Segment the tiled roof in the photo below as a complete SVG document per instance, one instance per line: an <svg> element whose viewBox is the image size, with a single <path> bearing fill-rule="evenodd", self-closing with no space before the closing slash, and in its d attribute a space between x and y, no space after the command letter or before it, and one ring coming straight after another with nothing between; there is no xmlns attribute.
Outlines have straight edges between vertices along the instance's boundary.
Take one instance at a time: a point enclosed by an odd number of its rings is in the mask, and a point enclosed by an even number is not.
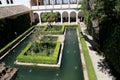
<svg viewBox="0 0 120 80"><path fill-rule="evenodd" d="M1 19L12 16L16 15L30 11L31 9L23 5L18 5L14 6L6 6L0 7L0 19Z"/></svg>

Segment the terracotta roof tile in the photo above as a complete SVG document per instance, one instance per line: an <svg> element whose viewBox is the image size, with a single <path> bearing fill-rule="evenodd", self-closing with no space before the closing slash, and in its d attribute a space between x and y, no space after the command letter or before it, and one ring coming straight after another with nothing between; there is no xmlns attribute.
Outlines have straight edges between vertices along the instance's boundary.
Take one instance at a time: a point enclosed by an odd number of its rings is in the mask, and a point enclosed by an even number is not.
<svg viewBox="0 0 120 80"><path fill-rule="evenodd" d="M0 7L0 19L12 16L23 13L30 11L31 9L23 5L17 5L15 6L6 6Z"/></svg>

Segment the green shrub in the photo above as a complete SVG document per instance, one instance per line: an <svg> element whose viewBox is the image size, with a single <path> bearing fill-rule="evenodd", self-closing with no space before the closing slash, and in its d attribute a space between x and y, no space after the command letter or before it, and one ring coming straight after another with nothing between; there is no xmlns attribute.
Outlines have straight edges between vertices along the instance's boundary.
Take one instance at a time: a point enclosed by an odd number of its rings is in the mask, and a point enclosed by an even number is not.
<svg viewBox="0 0 120 80"><path fill-rule="evenodd" d="M57 62L57 60L59 55L60 47L60 42L56 42L56 46L54 52L52 56L29 56L31 55L27 56L24 55L28 50L31 46L31 43L28 44L25 49L21 52L17 58L18 61L21 62L33 63L37 63L48 64L56 64Z"/></svg>
<svg viewBox="0 0 120 80"><path fill-rule="evenodd" d="M32 27L27 30L22 34L15 39L4 47L0 50L0 56L1 56L8 50L13 46L22 38L31 31L34 27L35 26Z"/></svg>
<svg viewBox="0 0 120 80"><path fill-rule="evenodd" d="M44 34L63 34L64 32L65 26L63 24L62 26L63 27L59 30L54 31L56 30L53 31L47 31L45 30L49 27L47 26L45 26L45 27L42 31L41 33ZM53 27L54 29L54 26Z"/></svg>
<svg viewBox="0 0 120 80"><path fill-rule="evenodd" d="M84 55L85 61L87 67L87 71L89 79L90 80L97 80L97 79L94 69L92 62L90 57L89 52L87 48L87 47L84 37L81 33L81 29L80 26L78 27L80 38L80 39L82 47L82 51Z"/></svg>
<svg viewBox="0 0 120 80"><path fill-rule="evenodd" d="M76 24L72 24L74 25L65 25L65 27L78 27L78 25Z"/></svg>

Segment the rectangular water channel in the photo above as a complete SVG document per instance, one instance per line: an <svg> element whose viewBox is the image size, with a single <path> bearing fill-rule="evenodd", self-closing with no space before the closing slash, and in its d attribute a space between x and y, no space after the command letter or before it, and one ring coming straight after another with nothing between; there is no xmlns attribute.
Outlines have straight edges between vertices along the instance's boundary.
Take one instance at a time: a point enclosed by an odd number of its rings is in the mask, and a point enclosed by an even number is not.
<svg viewBox="0 0 120 80"><path fill-rule="evenodd" d="M81 61L80 57L80 53L78 41L76 29L71 28L67 28L66 30L66 34L65 37L63 53L62 62L61 66L59 70L57 69L58 70L50 69L45 69L37 67L24 66L20 66L14 65L14 61L15 61L17 56L24 47L29 43L30 39L30 37L27 38L19 45L9 54L0 61L1 62L5 62L7 67L15 67L19 69L17 76L15 80L84 80L83 74Z"/></svg>

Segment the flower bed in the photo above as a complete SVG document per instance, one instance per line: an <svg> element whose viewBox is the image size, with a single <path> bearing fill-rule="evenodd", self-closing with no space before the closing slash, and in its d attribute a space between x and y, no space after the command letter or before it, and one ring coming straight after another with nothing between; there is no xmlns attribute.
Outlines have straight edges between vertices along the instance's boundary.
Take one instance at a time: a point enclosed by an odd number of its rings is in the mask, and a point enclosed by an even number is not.
<svg viewBox="0 0 120 80"><path fill-rule="evenodd" d="M43 49L42 48L44 47L41 47L41 49L39 48L39 49L35 51L31 51L30 49L34 46L32 43L29 43L23 51L22 49L22 51L18 56L17 58L18 62L34 63L47 64L57 64L59 54L61 45L60 42L56 42L52 43L48 42L50 43L40 42L41 43L37 43L37 45L39 47L38 45L39 45L46 47ZM46 44L48 45L46 46L43 45Z"/></svg>

